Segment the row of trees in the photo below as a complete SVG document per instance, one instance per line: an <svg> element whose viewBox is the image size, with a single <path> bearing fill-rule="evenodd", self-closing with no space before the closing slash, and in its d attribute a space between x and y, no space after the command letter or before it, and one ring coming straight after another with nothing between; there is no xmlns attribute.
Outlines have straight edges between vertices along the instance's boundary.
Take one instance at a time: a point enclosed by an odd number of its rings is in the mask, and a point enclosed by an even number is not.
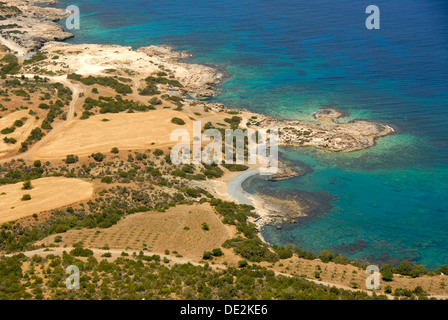
<svg viewBox="0 0 448 320"><path fill-rule="evenodd" d="M132 93L132 88L128 85L124 84L113 77L95 76L89 75L88 77L84 77L81 75L75 73L67 75L67 78L73 80L79 81L85 85L93 85L95 84L105 86L114 89L117 93L122 94L128 94Z"/></svg>
<svg viewBox="0 0 448 320"><path fill-rule="evenodd" d="M151 110L155 110L155 107L151 105L144 105L138 102L131 100L123 99L119 94L115 98L109 97L101 97L97 100L89 97L85 99L83 107L85 111L83 113L80 119L86 119L95 113L91 112L97 108L101 114L110 113L117 113L126 111L131 112L135 111L140 112L145 112Z"/></svg>

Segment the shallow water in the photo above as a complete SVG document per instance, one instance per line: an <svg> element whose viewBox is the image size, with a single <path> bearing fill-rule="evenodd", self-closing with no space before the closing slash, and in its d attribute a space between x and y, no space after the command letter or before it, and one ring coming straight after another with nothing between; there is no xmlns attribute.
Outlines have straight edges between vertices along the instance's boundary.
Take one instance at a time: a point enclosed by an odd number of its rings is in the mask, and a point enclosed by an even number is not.
<svg viewBox="0 0 448 320"><path fill-rule="evenodd" d="M282 150L286 159L307 164L313 171L305 176L281 182L273 182L250 180L244 185L250 190L252 186L275 186L291 192L319 192L334 195L330 209L305 222L286 226L282 230L267 228L264 235L267 239L281 244L292 243L316 252L329 248L353 258L365 258L378 262L409 258L430 267L448 263L448 251L445 244L448 239L448 129L448 3L443 0L375 1L381 10L381 29L368 31L364 25L368 1L329 0L275 1L197 1L78 0L74 3L63 0L59 5L78 4L82 13L81 28L69 42L116 44L138 47L153 44L170 44L197 54L191 61L217 64L232 76L223 86L224 92L214 99L231 107L242 107L273 116L312 121L311 113L323 106L337 107L350 113L349 119L366 118L392 124L398 134L379 139L376 146L367 150L346 154L332 153L306 148L289 148Z"/></svg>

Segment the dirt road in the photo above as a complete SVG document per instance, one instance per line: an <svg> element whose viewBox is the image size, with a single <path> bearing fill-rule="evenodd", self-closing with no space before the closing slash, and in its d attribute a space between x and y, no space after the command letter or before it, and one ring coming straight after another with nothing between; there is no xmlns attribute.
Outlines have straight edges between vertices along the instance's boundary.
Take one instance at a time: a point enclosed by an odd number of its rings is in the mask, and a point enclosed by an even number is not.
<svg viewBox="0 0 448 320"><path fill-rule="evenodd" d="M70 103L68 111L66 121L62 122L57 125L40 140L34 144L25 152L18 154L1 158L0 163L10 161L14 159L19 159L28 158L32 156L35 151L44 145L63 127L73 120L76 107L76 103L78 102L79 98L80 89L75 85L68 80L66 75L61 76L48 77L51 81L55 82L59 82L71 89L72 93L72 100ZM26 74L23 76L30 78L34 77L34 74Z"/></svg>

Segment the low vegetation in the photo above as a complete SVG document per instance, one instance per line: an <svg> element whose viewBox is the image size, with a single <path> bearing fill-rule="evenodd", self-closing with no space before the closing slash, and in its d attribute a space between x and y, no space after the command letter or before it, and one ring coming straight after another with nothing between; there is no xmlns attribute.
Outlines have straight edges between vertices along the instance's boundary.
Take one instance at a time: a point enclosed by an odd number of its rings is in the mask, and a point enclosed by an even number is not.
<svg viewBox="0 0 448 320"><path fill-rule="evenodd" d="M209 265L195 266L188 264L177 264L170 266L157 255L144 255L143 252L124 255L112 261L105 258L99 260L92 256L92 251L80 246L68 253L64 252L61 257L50 253L44 257L36 256L28 258L21 254L10 257L0 257L0 286L5 289L0 292L0 299L91 299L95 300L126 299L138 300L147 299L186 299L190 300L233 299L278 299L282 300L303 299L356 300L386 299L385 295L369 297L366 293L327 287L310 282L302 278L277 276L274 272L262 267L241 263L239 268L230 268L220 271L214 271ZM70 265L78 266L81 274L79 290L67 290L65 284L66 277L65 268Z"/></svg>
<svg viewBox="0 0 448 320"><path fill-rule="evenodd" d="M90 76L84 77L81 75L73 73L68 75L67 78L69 79L78 81L85 85L99 85L112 88L119 94L123 94L124 95L132 93L132 90L130 86L119 81L113 77Z"/></svg>

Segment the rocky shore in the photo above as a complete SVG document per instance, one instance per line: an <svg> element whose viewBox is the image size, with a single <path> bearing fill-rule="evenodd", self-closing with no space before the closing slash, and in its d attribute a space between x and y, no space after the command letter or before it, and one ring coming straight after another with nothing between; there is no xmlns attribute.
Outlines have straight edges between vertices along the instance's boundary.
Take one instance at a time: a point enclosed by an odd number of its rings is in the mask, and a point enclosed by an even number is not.
<svg viewBox="0 0 448 320"><path fill-rule="evenodd" d="M278 169L276 173L272 175L267 179L270 181L280 181L290 179L294 177L300 176L304 174L304 173L290 167L285 163L279 160L278 165Z"/></svg>
<svg viewBox="0 0 448 320"><path fill-rule="evenodd" d="M54 1L24 0L9 0L8 2L0 4L0 44L4 45L19 56L24 56L41 48L46 42L54 40L64 40L73 36L71 33L65 32L62 26L55 22L69 15L63 10L55 8L37 7L36 4L43 3L54 3Z"/></svg>
<svg viewBox="0 0 448 320"><path fill-rule="evenodd" d="M55 75L64 75L74 73L86 76L91 75L116 76L132 79L133 85L141 89L145 86L145 78L159 72L165 73L183 85L176 87L168 84L159 84L159 89L167 92L171 95L188 96L195 98L212 97L215 93L215 88L221 82L223 74L212 68L204 65L185 63L180 60L190 55L186 52L174 50L167 46L154 46L142 47L136 50L131 47L116 45L86 44L70 44L61 42L49 41L41 49L47 56L56 57L51 63L42 63L43 73ZM198 100L188 100L188 103L203 104Z"/></svg>
<svg viewBox="0 0 448 320"><path fill-rule="evenodd" d="M387 135L394 130L389 126L378 123L365 120L355 120L348 122L337 122L334 120L343 118L343 114L333 109L325 108L316 112L314 116L319 122L315 124L298 121L284 120L275 119L270 117L264 117L253 126L268 129L279 129L279 142L284 145L309 146L336 152L350 152L374 146L376 138Z"/></svg>

